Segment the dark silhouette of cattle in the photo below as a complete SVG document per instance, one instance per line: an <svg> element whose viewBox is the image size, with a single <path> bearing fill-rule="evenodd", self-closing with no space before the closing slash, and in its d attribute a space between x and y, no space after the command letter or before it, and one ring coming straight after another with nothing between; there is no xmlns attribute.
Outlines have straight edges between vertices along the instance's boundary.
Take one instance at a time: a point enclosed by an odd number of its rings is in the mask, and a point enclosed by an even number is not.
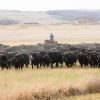
<svg viewBox="0 0 100 100"><path fill-rule="evenodd" d="M82 69L85 65L86 66L93 68L100 68L100 54L99 50L95 51L97 50L85 49L74 49L72 50L71 48L71 51L66 49L66 50L62 51L55 49L50 50L52 51L35 51L29 54L30 53L18 52L19 53L15 52L4 52L0 54L0 66L2 69L7 68L5 69L9 69L13 67L16 69L23 69L23 67L29 68L28 67L28 65L31 64L33 70L34 66L38 67L36 68L46 67L44 68L49 67L54 68L54 67L58 68L59 67L63 67L64 64L65 66L66 67L71 68L75 65L76 65L77 61L80 65Z"/></svg>
<svg viewBox="0 0 100 100"><path fill-rule="evenodd" d="M45 68L46 66L49 67L50 65L50 57L48 53L46 51L45 53L42 57L43 61L42 59L42 64Z"/></svg>
<svg viewBox="0 0 100 100"><path fill-rule="evenodd" d="M8 64L7 66L8 59L7 61L7 56L3 55L0 55L0 65L3 71L4 68L8 69Z"/></svg>
<svg viewBox="0 0 100 100"><path fill-rule="evenodd" d="M67 54L65 51L64 56L64 60L65 64L68 68L71 67L75 64L76 66L77 59L77 55L75 53L71 52L67 52Z"/></svg>
<svg viewBox="0 0 100 100"><path fill-rule="evenodd" d="M63 61L63 54L61 52L57 51L52 51L48 53L48 54L50 58L51 69L52 67L53 69L53 64L56 64L56 67L60 66L59 65L60 63L62 67Z"/></svg>
<svg viewBox="0 0 100 100"><path fill-rule="evenodd" d="M99 55L95 52L91 52L91 54L89 58L90 58L89 61L91 67L97 67L99 62L98 63L99 57L98 58Z"/></svg>
<svg viewBox="0 0 100 100"><path fill-rule="evenodd" d="M17 53L15 52L6 52L4 55L6 56L8 61L7 62L7 63L9 70L12 66L12 60Z"/></svg>
<svg viewBox="0 0 100 100"><path fill-rule="evenodd" d="M86 66L88 66L89 62L88 56L84 53L82 53L82 52L78 54L78 60L81 66L81 67Z"/></svg>
<svg viewBox="0 0 100 100"><path fill-rule="evenodd" d="M33 52L35 53L31 53L32 57L31 62L32 68L32 70L34 66L37 66L38 69L39 65L41 68L42 64L42 59L43 61L42 56L40 53L41 52Z"/></svg>
<svg viewBox="0 0 100 100"><path fill-rule="evenodd" d="M29 64L29 54L16 54L12 60L12 65L15 66L16 69L22 69L24 66L24 64L27 68Z"/></svg>

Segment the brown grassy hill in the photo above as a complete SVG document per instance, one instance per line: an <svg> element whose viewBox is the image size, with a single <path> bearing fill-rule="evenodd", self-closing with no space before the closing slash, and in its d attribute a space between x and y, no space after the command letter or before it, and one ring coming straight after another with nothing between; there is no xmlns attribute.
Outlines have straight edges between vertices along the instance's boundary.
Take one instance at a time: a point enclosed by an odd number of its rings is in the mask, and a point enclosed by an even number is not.
<svg viewBox="0 0 100 100"><path fill-rule="evenodd" d="M74 23L79 24L98 24L98 22L91 18L87 17L79 17L75 19L74 22Z"/></svg>

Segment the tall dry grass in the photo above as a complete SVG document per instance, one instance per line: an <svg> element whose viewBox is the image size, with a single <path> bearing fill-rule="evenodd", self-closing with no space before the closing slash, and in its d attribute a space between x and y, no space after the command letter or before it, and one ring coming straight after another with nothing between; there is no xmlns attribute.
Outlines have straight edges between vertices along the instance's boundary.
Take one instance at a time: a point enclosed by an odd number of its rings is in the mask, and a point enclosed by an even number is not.
<svg viewBox="0 0 100 100"><path fill-rule="evenodd" d="M43 99L41 100L49 100L61 98L66 97L80 95L85 95L89 94L93 93L91 94L96 93L100 93L100 79L92 79L87 81L86 82L86 79L84 83L80 83L80 85L77 84L77 85L72 84L72 85L61 87L57 89L43 89L39 91L34 93L33 96L35 99L39 100Z"/></svg>
<svg viewBox="0 0 100 100"><path fill-rule="evenodd" d="M0 100L53 100L60 99L64 97L69 98L70 96L85 95L97 93L100 93L100 79L99 79L94 78L90 80L89 78L88 82L86 79L83 83L77 84L73 84L59 87L59 88L46 87L36 90L33 89L35 88L31 89L26 89L24 90L23 88L23 91L17 91L11 94L11 93L4 94L0 93L1 94L0 96Z"/></svg>
<svg viewBox="0 0 100 100"><path fill-rule="evenodd" d="M3 75L1 76L0 77L0 83L2 86L2 89L0 85L0 93L0 100L51 100L62 99L64 100L63 97L68 98L72 96L93 94L96 93L100 93L100 78L97 78L100 76L99 73L99 69L51 69L47 69L35 70L25 69L21 71L10 70L12 71L0 71L0 75ZM70 83L66 82L68 81L72 82ZM17 85L15 86L9 86L11 85ZM33 77L33 82L32 80ZM27 85L26 83L27 81ZM77 82L74 82L75 81ZM2 81L2 84L1 83Z"/></svg>

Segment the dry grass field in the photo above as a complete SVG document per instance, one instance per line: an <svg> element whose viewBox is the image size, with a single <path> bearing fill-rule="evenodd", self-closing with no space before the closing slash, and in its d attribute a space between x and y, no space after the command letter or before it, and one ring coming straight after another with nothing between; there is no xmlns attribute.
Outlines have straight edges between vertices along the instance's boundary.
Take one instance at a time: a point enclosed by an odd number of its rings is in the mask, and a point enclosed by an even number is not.
<svg viewBox="0 0 100 100"><path fill-rule="evenodd" d="M12 46L14 45L29 44L27 45L33 44L42 43L45 41L43 40L49 39L49 33L54 33L55 37L56 40L60 43L83 43L81 42L89 43L93 43L97 42L100 43L100 24L90 25L81 24L80 25L70 24L60 24L50 25L36 24L38 25L32 24L33 25L29 24L25 25L23 24L19 24L17 25L0 25L0 43L7 44Z"/></svg>
<svg viewBox="0 0 100 100"><path fill-rule="evenodd" d="M13 69L9 70L3 70L3 72L0 68L0 100L100 100L100 69L94 68L92 69L87 67L82 69L78 66L78 68L74 68L70 69L66 68L61 68L55 69L57 68L52 69L48 68L42 68L37 70L35 67L33 70L30 68L25 68L22 70L17 70ZM55 37L56 40L60 43L81 43L83 42L88 43L92 43L96 42L100 43L100 25L83 25L67 24L43 25L39 24L35 25L23 25L19 24L21 25L0 25L0 44L6 44L11 46L24 44L29 45L33 44L42 43L47 39L49 38L49 33L54 33Z"/></svg>
<svg viewBox="0 0 100 100"><path fill-rule="evenodd" d="M33 71L31 68L25 68L22 70L17 70L13 69L9 70L0 70L0 100L100 100L100 69L94 68L93 69L89 68L82 68L84 69L78 68L74 68L70 69L66 68L61 68L55 69L57 68L52 69L48 68L35 69L34 67Z"/></svg>

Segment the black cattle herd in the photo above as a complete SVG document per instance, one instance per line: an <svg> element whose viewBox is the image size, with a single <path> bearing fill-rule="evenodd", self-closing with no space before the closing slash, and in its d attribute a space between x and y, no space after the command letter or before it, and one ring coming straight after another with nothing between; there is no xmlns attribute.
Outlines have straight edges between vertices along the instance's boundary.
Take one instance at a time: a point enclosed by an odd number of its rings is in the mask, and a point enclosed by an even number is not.
<svg viewBox="0 0 100 100"><path fill-rule="evenodd" d="M76 50L78 51L72 51L74 52L70 51L65 52L57 51L36 51L29 53L22 53L12 52L8 52L1 54L0 55L0 66L2 70L6 68L7 69L15 68L16 69L23 69L25 67L29 67L30 64L33 70L35 66L36 68L47 67L52 67L50 68L58 67L56 68L60 67L73 68L71 67L78 65L76 64L80 64L80 67L83 68L85 66L93 68L100 68L100 53L96 51L80 50Z"/></svg>

